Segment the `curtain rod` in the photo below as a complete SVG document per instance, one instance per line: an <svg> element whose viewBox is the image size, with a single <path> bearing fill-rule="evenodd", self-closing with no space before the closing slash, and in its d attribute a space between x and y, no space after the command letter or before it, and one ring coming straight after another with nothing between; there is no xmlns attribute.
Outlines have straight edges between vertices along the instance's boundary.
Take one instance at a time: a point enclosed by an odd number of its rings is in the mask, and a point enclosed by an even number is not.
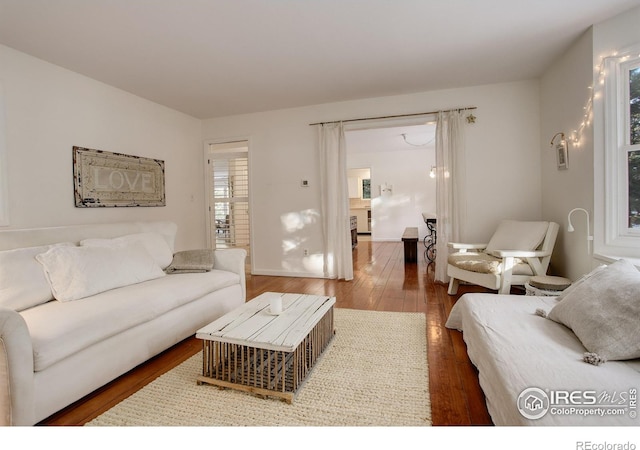
<svg viewBox="0 0 640 450"><path fill-rule="evenodd" d="M472 107L459 108L444 110L425 112L419 113L405 114L385 116L351 119L332 121L321 122L309 124L310 126L327 124L344 122L352 122L369 120L388 119L407 117L427 115L434 114L441 112L461 111L470 110L474 110L478 108L474 106L470 106Z"/></svg>

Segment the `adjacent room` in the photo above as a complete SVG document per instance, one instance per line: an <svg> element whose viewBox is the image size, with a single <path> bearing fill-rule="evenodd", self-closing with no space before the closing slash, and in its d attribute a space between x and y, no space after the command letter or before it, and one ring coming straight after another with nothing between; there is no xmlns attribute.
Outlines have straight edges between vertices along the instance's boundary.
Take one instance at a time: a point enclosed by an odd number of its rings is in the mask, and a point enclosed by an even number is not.
<svg viewBox="0 0 640 450"><path fill-rule="evenodd" d="M422 216L423 212L435 214L436 187L435 180L435 123L426 123L421 125L381 127L379 123L374 128L354 129L346 132L347 159L350 215L356 217L358 234L365 237L369 235L372 241L398 241L405 227L409 225L419 227L419 234L423 236L428 232Z"/></svg>
<svg viewBox="0 0 640 450"><path fill-rule="evenodd" d="M49 430L66 425L70 443L80 425L92 431L137 429L149 443L162 445L148 430L194 431L203 440L214 426L224 439L235 439L235 426L249 427L248 440L281 432L306 440L315 427L327 427L327 439L357 438L365 445L396 444L409 433L426 443L438 427L452 447L468 448L486 429L496 443L521 444L514 432L535 432L536 443L552 447L557 429L579 448L588 426L591 440L633 444L640 371L640 9L638 0L548 0L525 5L507 0L487 2L310 0L302 1L0 0L0 425Z"/></svg>

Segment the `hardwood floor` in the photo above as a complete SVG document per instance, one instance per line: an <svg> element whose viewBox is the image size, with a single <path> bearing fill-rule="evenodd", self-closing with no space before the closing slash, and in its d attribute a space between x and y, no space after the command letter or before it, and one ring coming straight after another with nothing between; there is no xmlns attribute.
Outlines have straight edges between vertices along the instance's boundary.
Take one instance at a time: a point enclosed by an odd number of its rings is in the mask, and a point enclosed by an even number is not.
<svg viewBox="0 0 640 450"><path fill-rule="evenodd" d="M402 242L377 243L362 239L354 251L354 280L347 282L343 281L309 278L258 276L247 275L247 299L268 291L336 295L336 307L381 311L425 312L427 321L426 332L428 345L429 389L431 397L432 419L434 425L488 425L492 423L486 408L484 396L478 384L477 372L467 357L465 344L460 333L446 329L444 325L453 304L465 292L483 292L482 288L461 286L458 296L451 297L446 293L447 287L433 282L433 264L428 266L422 257L423 248L419 242L418 263L404 266ZM40 425L82 425L113 406L162 374L187 359L201 350L201 341L190 337L74 404L43 421Z"/></svg>

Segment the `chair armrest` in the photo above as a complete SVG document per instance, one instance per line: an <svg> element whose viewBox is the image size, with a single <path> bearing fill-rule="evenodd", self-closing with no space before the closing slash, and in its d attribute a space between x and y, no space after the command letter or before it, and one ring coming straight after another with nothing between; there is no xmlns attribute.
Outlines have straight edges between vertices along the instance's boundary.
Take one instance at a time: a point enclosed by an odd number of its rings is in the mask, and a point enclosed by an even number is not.
<svg viewBox="0 0 640 450"><path fill-rule="evenodd" d="M230 271L239 275L243 294L243 301L246 301L246 285L245 264L247 252L243 249L217 249L214 253L214 269Z"/></svg>
<svg viewBox="0 0 640 450"><path fill-rule="evenodd" d="M34 392L33 351L31 339L26 323L20 314L10 309L0 307L0 425L34 425L35 417Z"/></svg>
<svg viewBox="0 0 640 450"><path fill-rule="evenodd" d="M493 256L502 258L509 257L527 258L536 257L543 257L548 256L552 253L548 251L535 251L513 250L493 250L487 253Z"/></svg>
<svg viewBox="0 0 640 450"><path fill-rule="evenodd" d="M483 243L461 243L449 242L447 246L454 249L465 250L483 250L489 244Z"/></svg>

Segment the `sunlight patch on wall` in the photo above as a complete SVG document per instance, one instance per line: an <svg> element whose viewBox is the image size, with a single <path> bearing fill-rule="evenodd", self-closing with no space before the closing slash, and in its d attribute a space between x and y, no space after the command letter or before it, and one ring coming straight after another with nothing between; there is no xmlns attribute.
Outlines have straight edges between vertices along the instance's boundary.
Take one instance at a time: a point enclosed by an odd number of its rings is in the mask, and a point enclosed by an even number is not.
<svg viewBox="0 0 640 450"><path fill-rule="evenodd" d="M292 233L301 230L307 226L316 223L319 219L320 215L318 211L317 211L311 209L298 212L293 212L282 215L281 220L285 233Z"/></svg>
<svg viewBox="0 0 640 450"><path fill-rule="evenodd" d="M315 249L308 248L308 233L304 230L309 226L317 224L321 214L316 210L312 209L302 210L303 211L285 213L281 215L282 233L282 268L289 272L298 273L309 272L317 274L322 274L323 270L323 254Z"/></svg>

